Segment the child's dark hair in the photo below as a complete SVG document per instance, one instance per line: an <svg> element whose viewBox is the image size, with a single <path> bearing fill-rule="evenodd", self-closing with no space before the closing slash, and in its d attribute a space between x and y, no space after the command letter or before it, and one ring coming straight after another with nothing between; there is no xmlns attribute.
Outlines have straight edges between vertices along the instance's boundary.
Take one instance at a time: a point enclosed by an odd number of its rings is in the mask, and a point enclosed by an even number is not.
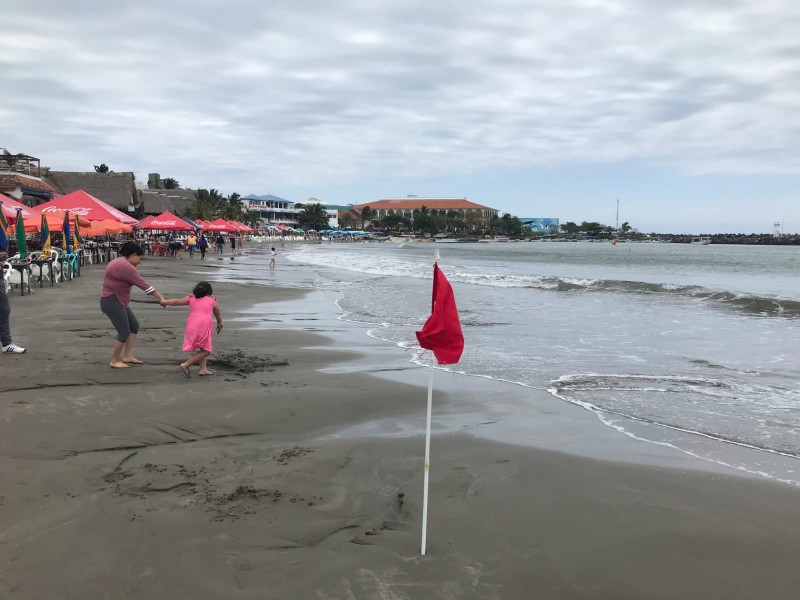
<svg viewBox="0 0 800 600"><path fill-rule="evenodd" d="M138 244L132 241L125 241L121 246L118 251L118 255L124 257L128 257L132 255L143 256L144 254L144 249Z"/></svg>
<svg viewBox="0 0 800 600"><path fill-rule="evenodd" d="M194 298L201 298L206 296L210 296L213 292L212 286L207 281L200 281L195 287L193 291Z"/></svg>

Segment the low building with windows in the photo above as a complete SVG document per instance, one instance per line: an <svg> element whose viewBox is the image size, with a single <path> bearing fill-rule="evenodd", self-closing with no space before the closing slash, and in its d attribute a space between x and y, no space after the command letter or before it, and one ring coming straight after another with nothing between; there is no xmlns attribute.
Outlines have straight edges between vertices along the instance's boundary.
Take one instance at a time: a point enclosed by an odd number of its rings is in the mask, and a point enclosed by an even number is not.
<svg viewBox="0 0 800 600"><path fill-rule="evenodd" d="M271 224L274 225L283 225L293 227L298 227L298 220L297 216L301 210L296 207L294 202L270 194L264 195L258 195L252 194L241 199L243 207L250 212L256 214L263 225Z"/></svg>
<svg viewBox="0 0 800 600"><path fill-rule="evenodd" d="M452 211L462 214L466 219L469 214L475 219L488 224L492 218L498 215L499 210L472 202L465 197L423 197L411 195L406 197L386 198L375 201L355 205L352 209L360 213L367 207L372 211L369 221L377 221L387 216L394 215L399 215L413 220L414 213L425 207L430 213L445 215Z"/></svg>

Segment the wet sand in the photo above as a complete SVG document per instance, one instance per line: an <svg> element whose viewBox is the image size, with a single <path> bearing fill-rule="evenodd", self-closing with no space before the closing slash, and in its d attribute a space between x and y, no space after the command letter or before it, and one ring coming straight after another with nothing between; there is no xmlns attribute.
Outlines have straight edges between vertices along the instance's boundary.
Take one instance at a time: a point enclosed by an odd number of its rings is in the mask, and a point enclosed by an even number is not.
<svg viewBox="0 0 800 600"><path fill-rule="evenodd" d="M184 378L178 367L186 308L164 309L135 289L132 306L142 325L136 355L147 364L118 371L108 367L113 332L97 306L103 267L90 265L77 280L22 297L12 292L12 332L27 354L0 356L0 598L374 599L683 598L798 598L800 590L795 558L800 555L800 491L789 486L710 471L625 464L494 442L475 437L469 429L433 437L427 557L419 556L424 438L343 435L373 421L391 422L417 413L424 427L425 390L401 380L427 383L425 374L412 373L395 381L358 372L364 356L337 348L333 341L299 328L263 330L237 318L257 303L292 300L302 310L302 290L215 283L226 323L209 363L216 376ZM187 295L202 269L216 270L220 263L146 258L139 271L168 297ZM471 385L469 378L458 378L436 402L452 410L456 396L477 402L523 392L501 384ZM334 364L348 365L347 372L319 371ZM573 446L581 437L571 430Z"/></svg>

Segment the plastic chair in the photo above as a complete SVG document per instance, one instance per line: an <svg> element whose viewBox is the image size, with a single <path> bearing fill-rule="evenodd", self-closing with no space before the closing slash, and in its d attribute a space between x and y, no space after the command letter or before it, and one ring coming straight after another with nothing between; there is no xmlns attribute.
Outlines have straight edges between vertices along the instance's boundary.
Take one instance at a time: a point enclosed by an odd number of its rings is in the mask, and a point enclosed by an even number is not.
<svg viewBox="0 0 800 600"><path fill-rule="evenodd" d="M4 268L8 267L10 271L10 275L7 280L7 290L9 291L15 286L19 286L21 294L24 295L26 287L29 294L31 293L31 287L30 282L31 276L30 263L17 262L10 260L4 264Z"/></svg>
<svg viewBox="0 0 800 600"><path fill-rule="evenodd" d="M57 282L59 281L63 281L62 271L63 269L62 264L59 260L60 253L59 250L51 249L50 257L53 261L52 266L54 280Z"/></svg>
<svg viewBox="0 0 800 600"><path fill-rule="evenodd" d="M2 266L2 284L5 290L9 291L11 286L10 281L11 273L13 269L6 261Z"/></svg>

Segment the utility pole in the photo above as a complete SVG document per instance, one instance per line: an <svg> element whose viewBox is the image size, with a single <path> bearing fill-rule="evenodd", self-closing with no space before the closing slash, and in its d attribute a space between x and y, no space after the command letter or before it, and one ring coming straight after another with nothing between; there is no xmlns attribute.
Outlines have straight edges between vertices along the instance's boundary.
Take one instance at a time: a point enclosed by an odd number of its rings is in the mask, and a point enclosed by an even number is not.
<svg viewBox="0 0 800 600"><path fill-rule="evenodd" d="M616 229L618 233L619 231L619 199L617 199L616 204Z"/></svg>

